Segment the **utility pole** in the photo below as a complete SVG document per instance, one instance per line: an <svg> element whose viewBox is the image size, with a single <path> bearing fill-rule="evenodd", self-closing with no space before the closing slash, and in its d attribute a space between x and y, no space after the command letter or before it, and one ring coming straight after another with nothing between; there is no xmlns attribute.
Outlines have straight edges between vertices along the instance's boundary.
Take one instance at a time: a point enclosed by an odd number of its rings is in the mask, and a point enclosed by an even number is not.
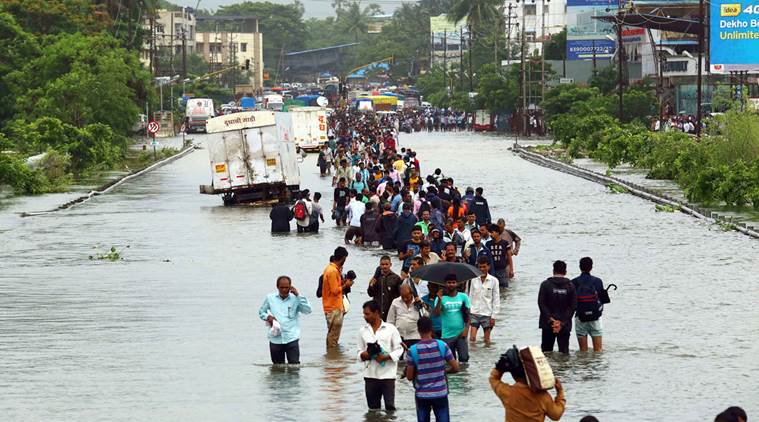
<svg viewBox="0 0 759 422"><path fill-rule="evenodd" d="M153 77L157 75L155 63L155 16L151 12L150 19L150 27L149 50L149 67Z"/></svg>
<svg viewBox="0 0 759 422"><path fill-rule="evenodd" d="M463 78L464 73L463 60L464 55L463 44L464 40L463 35L463 26L459 28L459 89L463 89L464 85Z"/></svg>
<svg viewBox="0 0 759 422"><path fill-rule="evenodd" d="M473 83L472 60L472 27L470 23L469 27L468 42L468 56L469 78L469 92L473 92Z"/></svg>
<svg viewBox="0 0 759 422"><path fill-rule="evenodd" d="M507 35L506 33L507 42L506 40L507 61L511 61L511 36L512 28L511 24L512 14L512 10L513 6L512 3L509 3L507 8L508 12L507 19Z"/></svg>
<svg viewBox="0 0 759 422"><path fill-rule="evenodd" d="M618 116L620 122L622 122L624 113L623 108L623 97L624 93L623 78L623 67L624 53L622 35L622 0L618 0L617 27L617 34L618 46L617 50L618 62L618 88L619 106L618 104L619 112Z"/></svg>
<svg viewBox="0 0 759 422"><path fill-rule="evenodd" d="M443 76L446 94L447 97L448 95L448 91L447 68L447 30L444 30L443 39L444 46L443 69Z"/></svg>
<svg viewBox="0 0 759 422"><path fill-rule="evenodd" d="M545 91L545 43L546 39L545 32L545 9L546 3L551 0L541 0L541 16L542 20L541 25L541 102L544 97Z"/></svg>
<svg viewBox="0 0 759 422"><path fill-rule="evenodd" d="M183 28L182 35L182 75L183 79L187 77L187 66L186 45L186 32Z"/></svg>
<svg viewBox="0 0 759 422"><path fill-rule="evenodd" d="M696 125L696 135L699 139L701 135L702 117L702 78L703 54L704 38L704 0L699 0L699 22L698 45L697 76L697 102Z"/></svg>
<svg viewBox="0 0 759 422"><path fill-rule="evenodd" d="M527 122L527 100L526 57L526 33L525 4L523 0L522 7L521 41L521 64L522 108L521 112L522 122L520 132L526 134Z"/></svg>

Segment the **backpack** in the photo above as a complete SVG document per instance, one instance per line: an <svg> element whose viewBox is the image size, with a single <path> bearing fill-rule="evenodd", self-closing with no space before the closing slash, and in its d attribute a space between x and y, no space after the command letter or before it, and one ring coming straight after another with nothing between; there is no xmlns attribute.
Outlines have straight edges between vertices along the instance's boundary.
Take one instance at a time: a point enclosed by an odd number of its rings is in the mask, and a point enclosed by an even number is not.
<svg viewBox="0 0 759 422"><path fill-rule="evenodd" d="M307 209L305 203L302 201L298 201L295 205L293 209L293 217L297 220L305 220L305 219L307 215Z"/></svg>
<svg viewBox="0 0 759 422"><path fill-rule="evenodd" d="M318 281L318 286L316 292L316 297L318 298L322 298L323 290L323 275L320 275Z"/></svg>
<svg viewBox="0 0 759 422"><path fill-rule="evenodd" d="M578 280L576 291L577 305L576 310L576 314L579 320L583 322L595 321L601 317L603 309L603 305L600 301L592 279L590 280Z"/></svg>

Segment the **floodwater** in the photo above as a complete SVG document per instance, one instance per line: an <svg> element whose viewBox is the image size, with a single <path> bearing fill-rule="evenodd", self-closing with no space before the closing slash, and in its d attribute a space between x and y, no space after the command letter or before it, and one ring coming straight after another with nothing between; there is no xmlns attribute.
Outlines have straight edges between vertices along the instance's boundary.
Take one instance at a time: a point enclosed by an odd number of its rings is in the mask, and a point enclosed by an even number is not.
<svg viewBox="0 0 759 422"><path fill-rule="evenodd" d="M324 354L325 324L320 300L314 300L317 278L343 234L328 221L319 235L270 235L268 209L222 206L220 198L198 194L198 185L208 183L207 152L200 150L118 189L65 212L23 219L14 213L48 208L48 197L5 200L0 204L0 410L1 420L174 421L361 421L366 419L363 385L354 350L362 319L359 304L367 299L364 289L381 252L351 248L346 267L360 275L352 297L354 308L346 317L339 353ZM734 232L710 231L707 224L678 213L655 213L653 204L632 196L607 194L603 186L530 164L509 153L507 138L468 134L402 135L401 144L417 149L425 174L439 166L461 186L483 186L495 217L504 216L524 241L515 263L517 278L504 294L492 347L475 346L465 371L450 377L452 420L499 421L504 413L486 379L499 354L511 345L539 345L537 291L555 259L566 259L574 277L580 256L593 256L596 275L619 286L604 314L604 354L579 354L573 339L571 356L548 356L566 389L567 411L563 420L574 421L591 412L604 421L705 421L729 405L742 405L754 419L759 414L758 345L753 337L759 330L759 242ZM314 314L302 317L301 368L272 368L263 324L257 317L257 308L279 274L287 274L314 305ZM396 394L397 413L388 420L414 421L412 386L399 380ZM305 187L325 193L325 209L330 207L328 181L319 178L313 155L301 167ZM123 261L89 260L113 246L122 251Z"/></svg>

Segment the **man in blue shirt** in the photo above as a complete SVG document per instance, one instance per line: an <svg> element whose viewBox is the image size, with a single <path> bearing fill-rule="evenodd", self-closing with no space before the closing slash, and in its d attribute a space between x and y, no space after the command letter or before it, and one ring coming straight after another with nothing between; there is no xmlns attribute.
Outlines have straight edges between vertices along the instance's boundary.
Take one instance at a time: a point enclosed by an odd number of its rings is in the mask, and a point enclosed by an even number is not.
<svg viewBox="0 0 759 422"><path fill-rule="evenodd" d="M259 317L271 327L268 331L271 359L274 364L284 364L286 356L288 364L299 364L299 346L298 342L300 334L299 319L299 313L310 314L312 310L310 303L305 297L300 297L297 289L293 287L290 277L282 275L276 281L278 292L267 295L259 310Z"/></svg>

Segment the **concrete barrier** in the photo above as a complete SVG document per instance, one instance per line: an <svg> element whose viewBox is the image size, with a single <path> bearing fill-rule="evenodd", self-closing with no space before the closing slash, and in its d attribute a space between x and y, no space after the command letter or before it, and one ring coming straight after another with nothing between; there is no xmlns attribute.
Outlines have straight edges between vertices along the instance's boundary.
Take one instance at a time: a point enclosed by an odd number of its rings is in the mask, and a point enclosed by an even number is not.
<svg viewBox="0 0 759 422"><path fill-rule="evenodd" d="M97 188L90 191L86 194L81 196L52 209L41 211L24 212L19 214L22 217L30 217L52 213L68 209L83 203L96 196L107 194L114 189L130 180L138 177L172 162L194 151L196 147L188 145L176 154L154 163L149 166L125 175L109 182Z"/></svg>

